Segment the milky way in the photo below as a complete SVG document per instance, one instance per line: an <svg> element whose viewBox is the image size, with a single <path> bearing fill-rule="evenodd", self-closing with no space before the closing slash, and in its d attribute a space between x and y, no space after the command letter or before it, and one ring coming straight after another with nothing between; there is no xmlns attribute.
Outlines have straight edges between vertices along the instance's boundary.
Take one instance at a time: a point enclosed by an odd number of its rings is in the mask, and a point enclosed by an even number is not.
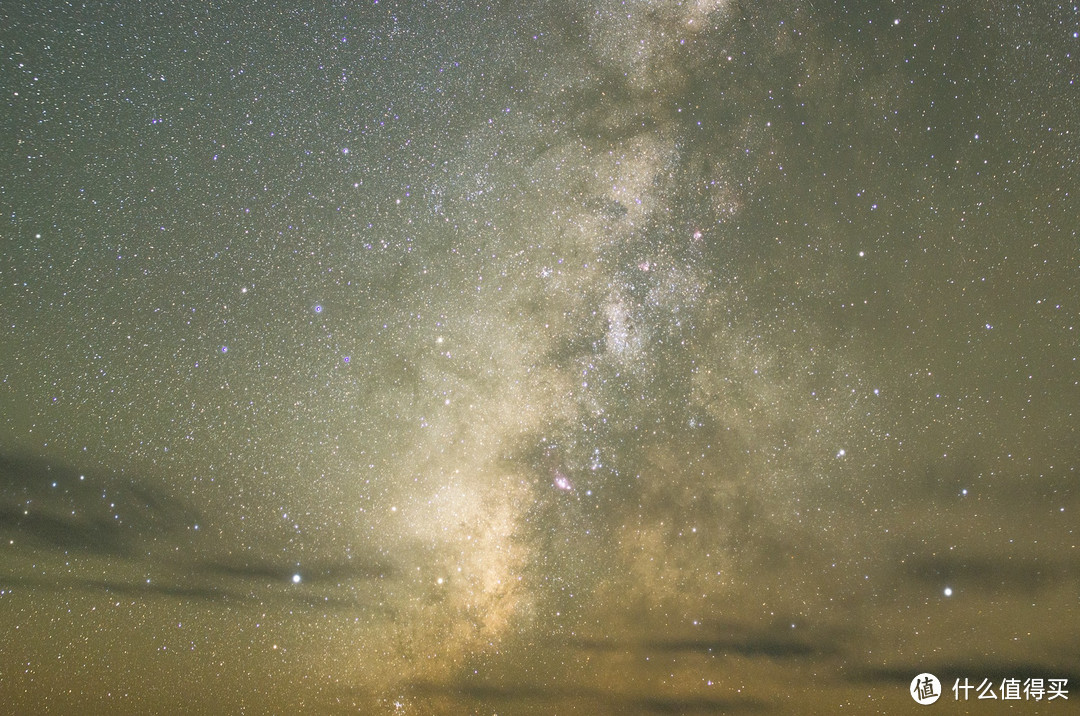
<svg viewBox="0 0 1080 716"><path fill-rule="evenodd" d="M7 150L0 164L0 537L0 700L16 712L584 713L897 712L914 706L908 684L920 672L936 673L950 702L956 679L1065 678L1075 687L1080 562L1076 538L1079 394L1076 75L1080 14L1072 5L949 7L766 5L724 0L553 2L498 6L380 1L300 9L284 4L0 8Z"/></svg>

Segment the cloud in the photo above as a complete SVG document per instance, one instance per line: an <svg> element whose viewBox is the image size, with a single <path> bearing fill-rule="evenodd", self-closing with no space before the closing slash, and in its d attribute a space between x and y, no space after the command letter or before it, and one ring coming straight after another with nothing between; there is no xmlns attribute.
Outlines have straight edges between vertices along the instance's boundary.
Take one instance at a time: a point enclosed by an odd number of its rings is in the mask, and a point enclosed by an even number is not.
<svg viewBox="0 0 1080 716"><path fill-rule="evenodd" d="M810 633L793 629L790 622L763 627L731 621L718 624L705 624L693 635L666 635L658 638L654 629L639 635L631 633L609 640L580 640L572 643L587 651L638 653L646 654L663 653L672 655L687 654L706 654L715 656L764 657L772 659L796 659L835 655L843 651L842 634L839 630L819 628Z"/></svg>
<svg viewBox="0 0 1080 716"><path fill-rule="evenodd" d="M157 581L132 582L121 579L45 579L30 577L15 577L5 582L10 589L24 588L39 590L103 592L110 595L141 599L149 597L160 597L169 600L220 602L224 601L235 602L242 601L242 596L214 585L197 585L185 586Z"/></svg>
<svg viewBox="0 0 1080 716"><path fill-rule="evenodd" d="M107 556L130 556L145 540L164 537L168 538L200 522L200 514L188 504L133 478L87 471L56 462L11 455L0 455L0 530L4 537L21 545L25 541L40 548L82 552Z"/></svg>
<svg viewBox="0 0 1080 716"><path fill-rule="evenodd" d="M116 474L84 470L53 461L0 454L0 533L15 549L7 551L5 587L52 591L98 591L135 598L163 597L172 599L238 603L280 598L320 607L357 608L360 597L329 593L329 589L360 581L369 582L397 576L401 570L387 560L368 557L311 560L300 565L266 553L249 553L241 557L230 556L231 546L213 536L206 527L197 541L193 527L207 522L199 511L164 490ZM64 576L43 579L30 569L30 561L52 572L62 562ZM81 577L87 569L106 577ZM301 585L293 585L294 574L301 575Z"/></svg>
<svg viewBox="0 0 1080 716"><path fill-rule="evenodd" d="M1039 558L1016 558L1004 555L998 556L935 554L914 559L909 566L909 574L919 581L937 588L944 583L955 587L966 587L995 592L1032 592L1042 590L1066 576L1065 566L1054 563L1054 559L1044 555Z"/></svg>
<svg viewBox="0 0 1080 716"><path fill-rule="evenodd" d="M298 575L303 584L335 584L355 580L372 580L396 577L401 570L389 561L370 559L349 559L334 562L325 560L304 563L300 566L289 564L263 556L249 556L244 558L211 559L197 564L196 569L199 573L217 578L221 577L238 580L285 583L293 580L294 575Z"/></svg>
<svg viewBox="0 0 1080 716"><path fill-rule="evenodd" d="M503 708L548 709L565 708L586 709L593 713L641 714L755 713L767 710L763 702L746 698L720 698L693 694L649 695L634 692L633 687L626 682L610 689L571 685L556 687L521 684L510 686L456 682L444 683L417 681L408 685L406 689L412 696L430 700L429 706L453 709L455 705L459 708Z"/></svg>

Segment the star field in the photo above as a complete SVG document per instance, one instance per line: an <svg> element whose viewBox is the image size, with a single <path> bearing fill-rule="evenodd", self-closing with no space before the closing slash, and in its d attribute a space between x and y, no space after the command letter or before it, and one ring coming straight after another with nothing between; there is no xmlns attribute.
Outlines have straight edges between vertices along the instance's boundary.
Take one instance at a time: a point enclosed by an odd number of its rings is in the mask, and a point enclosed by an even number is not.
<svg viewBox="0 0 1080 716"><path fill-rule="evenodd" d="M1077 686L1080 345L1079 7L1072 5L749 4L730 0L547 2L518 5L370 0L297 9L283 3L0 6L5 153L0 161L0 676L0 701L10 713L727 713L896 713L911 707L911 678L1060 677Z"/></svg>

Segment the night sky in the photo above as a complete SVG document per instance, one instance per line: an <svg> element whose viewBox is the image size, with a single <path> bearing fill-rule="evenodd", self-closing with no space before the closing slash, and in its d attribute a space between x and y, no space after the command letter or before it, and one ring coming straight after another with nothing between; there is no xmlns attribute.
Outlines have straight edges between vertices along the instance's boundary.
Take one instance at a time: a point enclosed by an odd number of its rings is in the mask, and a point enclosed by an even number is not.
<svg viewBox="0 0 1080 716"><path fill-rule="evenodd" d="M1069 678L1070 701L1042 702L1043 713L1074 713L1080 698L1080 14L1076 3L925 3L588 0L486 4L370 0L342 3L2 3L0 14L0 702L5 713L207 713L530 714L894 713L913 709L911 678L932 671L945 687L938 711L956 711L954 679Z"/></svg>

